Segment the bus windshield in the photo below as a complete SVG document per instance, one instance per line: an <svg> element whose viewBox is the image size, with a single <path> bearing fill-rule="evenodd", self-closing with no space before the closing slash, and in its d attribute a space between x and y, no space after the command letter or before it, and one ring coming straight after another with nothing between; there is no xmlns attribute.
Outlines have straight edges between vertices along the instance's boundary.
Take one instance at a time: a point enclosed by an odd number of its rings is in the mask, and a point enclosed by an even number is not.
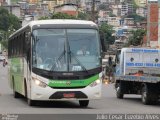
<svg viewBox="0 0 160 120"><path fill-rule="evenodd" d="M98 31L94 29L37 29L33 31L32 44L32 67L50 71L67 71L65 72L74 71L84 71L93 69L101 66L100 57L100 49Z"/></svg>

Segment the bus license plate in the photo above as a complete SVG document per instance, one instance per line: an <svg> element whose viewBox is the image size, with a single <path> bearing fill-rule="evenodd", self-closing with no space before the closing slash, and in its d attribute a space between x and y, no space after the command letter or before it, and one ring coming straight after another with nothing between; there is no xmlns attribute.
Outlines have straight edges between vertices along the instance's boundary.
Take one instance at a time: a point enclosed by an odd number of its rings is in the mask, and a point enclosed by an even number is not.
<svg viewBox="0 0 160 120"><path fill-rule="evenodd" d="M75 93L64 93L63 96L65 98L74 98L75 97Z"/></svg>

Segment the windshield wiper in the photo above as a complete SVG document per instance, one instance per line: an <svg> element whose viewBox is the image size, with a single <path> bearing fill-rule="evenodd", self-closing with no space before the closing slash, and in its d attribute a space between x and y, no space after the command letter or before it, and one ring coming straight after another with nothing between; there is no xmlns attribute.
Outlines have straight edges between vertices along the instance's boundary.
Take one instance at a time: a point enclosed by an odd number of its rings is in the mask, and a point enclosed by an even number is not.
<svg viewBox="0 0 160 120"><path fill-rule="evenodd" d="M58 63L62 58L65 54L66 52L65 48L64 50L60 55L56 61L55 59L55 62L51 68L50 72L51 71L54 71L55 67L56 69L56 64L58 64Z"/></svg>
<svg viewBox="0 0 160 120"><path fill-rule="evenodd" d="M70 48L69 46L69 51L70 61L71 63L71 59L72 55L73 57L82 68L85 72L88 72L86 68L85 67L74 54L71 50L70 52Z"/></svg>

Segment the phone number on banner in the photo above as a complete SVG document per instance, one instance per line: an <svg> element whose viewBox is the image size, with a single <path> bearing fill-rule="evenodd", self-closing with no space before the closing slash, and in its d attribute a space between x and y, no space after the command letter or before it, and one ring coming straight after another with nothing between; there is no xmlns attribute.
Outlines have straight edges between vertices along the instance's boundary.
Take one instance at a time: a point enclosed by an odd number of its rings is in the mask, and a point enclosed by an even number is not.
<svg viewBox="0 0 160 120"><path fill-rule="evenodd" d="M160 63L126 63L126 66L129 67L160 67Z"/></svg>

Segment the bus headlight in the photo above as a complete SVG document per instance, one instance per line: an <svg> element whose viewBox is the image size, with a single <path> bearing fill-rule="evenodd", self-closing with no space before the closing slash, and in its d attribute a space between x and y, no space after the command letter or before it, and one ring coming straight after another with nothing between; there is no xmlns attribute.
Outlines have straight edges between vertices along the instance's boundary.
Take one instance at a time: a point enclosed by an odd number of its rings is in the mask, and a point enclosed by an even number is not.
<svg viewBox="0 0 160 120"><path fill-rule="evenodd" d="M101 83L101 80L99 79L90 84L91 87L93 87Z"/></svg>
<svg viewBox="0 0 160 120"><path fill-rule="evenodd" d="M33 79L36 85L44 88L47 87L47 84L35 78Z"/></svg>

